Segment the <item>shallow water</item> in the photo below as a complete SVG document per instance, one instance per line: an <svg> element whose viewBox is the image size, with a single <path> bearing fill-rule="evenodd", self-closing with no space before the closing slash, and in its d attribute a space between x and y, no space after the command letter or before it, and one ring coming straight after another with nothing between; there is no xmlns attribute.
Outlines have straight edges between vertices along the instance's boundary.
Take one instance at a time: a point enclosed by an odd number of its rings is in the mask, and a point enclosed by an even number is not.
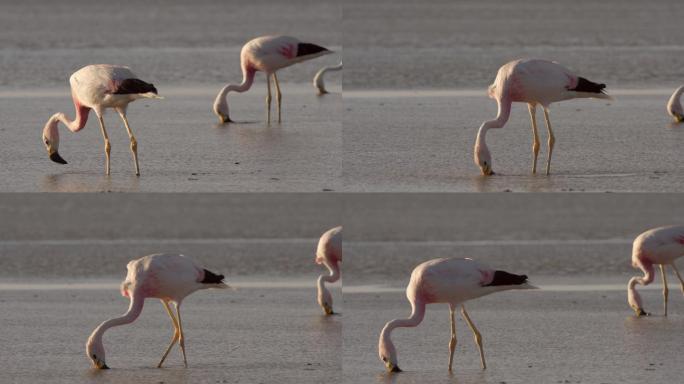
<svg viewBox="0 0 684 384"><path fill-rule="evenodd" d="M60 110L73 117L73 107L67 89L42 90L16 95L5 91L0 98L0 112L4 117L0 130L0 138L6 145L1 157L4 165L0 171L0 192L86 192L109 191L132 192L206 192L279 191L316 192L340 189L341 116L342 100L339 92L319 97L309 85L283 84L283 122L266 124L264 90L257 83L257 90L230 97L231 116L238 124L219 124L211 109L218 88L198 86L171 89L165 100L137 101L129 106L128 118L137 140L141 177L135 176L128 136L117 113L109 113L104 117L111 143L111 176L104 175L104 144L97 119L92 116L83 130L73 134L60 127L60 153L70 164L62 165L50 161L41 140L42 129L49 116ZM164 88L159 87L160 94L165 95Z"/></svg>
<svg viewBox="0 0 684 384"><path fill-rule="evenodd" d="M556 139L549 176L545 175L547 152L547 134L542 111L538 109L537 120L542 145L538 160L537 175L532 174L532 135L529 115L525 104L515 103L509 120L503 129L488 131L487 143L492 155L494 177L483 177L473 161L473 146L480 124L496 116L496 104L482 93L468 92L420 92L414 95L407 91L363 92L357 91L345 96L345 107L343 135L343 182L345 191L458 192L495 192L510 191L533 192L586 191L604 192L611 191L678 191L684 187L684 173L679 165L684 159L680 149L684 143L684 125L672 123L664 108L670 95L666 91L654 89L650 92L619 91L614 100L573 100L553 105L549 114Z"/></svg>
<svg viewBox="0 0 684 384"><path fill-rule="evenodd" d="M589 79L608 84L608 88L619 88L663 85L672 89L681 84L681 69L684 63L680 24L684 11L677 0L659 0L646 3L638 0L578 1L571 4L562 0L527 0L511 2L499 0L429 1L417 2L409 0L394 1L388 0L372 1L349 0L344 4L345 90L363 89L468 88L485 89L494 79L497 69L505 62L522 57L539 57L558 61Z"/></svg>

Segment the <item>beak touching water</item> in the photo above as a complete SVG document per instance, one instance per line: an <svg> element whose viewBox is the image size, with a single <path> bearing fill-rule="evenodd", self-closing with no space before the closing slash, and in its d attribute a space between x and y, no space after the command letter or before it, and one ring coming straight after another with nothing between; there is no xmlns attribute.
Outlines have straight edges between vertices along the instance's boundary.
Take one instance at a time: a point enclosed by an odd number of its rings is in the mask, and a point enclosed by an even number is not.
<svg viewBox="0 0 684 384"><path fill-rule="evenodd" d="M62 158L59 154L59 153L55 151L55 152L49 154L49 158L54 162L62 164L67 164L67 161Z"/></svg>

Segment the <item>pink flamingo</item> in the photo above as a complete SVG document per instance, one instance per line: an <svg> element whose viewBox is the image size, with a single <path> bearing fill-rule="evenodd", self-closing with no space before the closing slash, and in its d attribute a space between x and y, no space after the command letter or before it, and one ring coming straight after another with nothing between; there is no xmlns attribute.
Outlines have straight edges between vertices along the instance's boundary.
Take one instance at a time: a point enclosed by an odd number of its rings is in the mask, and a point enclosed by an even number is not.
<svg viewBox="0 0 684 384"><path fill-rule="evenodd" d="M668 114L674 118L675 122L679 123L684 121L684 112L681 105L680 101L681 95L684 91L684 84L675 90L668 102L667 107Z"/></svg>
<svg viewBox="0 0 684 384"><path fill-rule="evenodd" d="M398 366L396 350L389 335L396 327L415 327L420 324L424 317L426 304L437 303L448 303L450 308L451 332L449 362L449 371L452 370L453 355L457 341L456 336L455 313L457 304L461 306L461 315L472 331L480 354L482 369L486 368L481 335L470 318L463 304L466 301L499 291L514 289L532 289L537 288L527 283L527 275L516 275L500 270L494 270L482 263L469 259L442 258L430 260L419 265L413 270L406 292L407 297L412 307L411 317L404 319L395 319L387 323L382 330L379 339L379 356L389 372L402 372Z"/></svg>
<svg viewBox="0 0 684 384"><path fill-rule="evenodd" d="M324 311L326 315L333 315L333 302L332 297L329 291L325 286L324 282L333 283L340 279L340 272L339 263L342 262L342 227L340 226L326 231L320 238L318 243L315 262L323 265L327 267L329 271L329 275L321 274L317 280L317 287L318 289L317 300L319 304Z"/></svg>
<svg viewBox="0 0 684 384"><path fill-rule="evenodd" d="M318 94L321 95L329 93L325 88L324 80L324 76L326 72L331 71L338 71L343 69L343 65L342 60L340 63L334 66L326 66L322 68L318 71L314 77L313 82L314 87L318 90Z"/></svg>
<svg viewBox="0 0 684 384"><path fill-rule="evenodd" d="M493 175L491 156L485 141L486 132L491 128L502 128L509 118L512 102L527 102L532 124L533 138L533 160L532 173L536 173L537 158L540 148L540 144L536 122L536 107L539 103L543 108L547 130L549 134L548 143L549 152L547 161L546 174L550 172L551 157L555 139L551 126L548 113L549 105L554 102L577 98L596 98L611 99L604 93L605 85L594 83L584 78L578 76L556 62L534 59L512 61L504 65L499 69L495 80L488 90L489 97L496 99L498 106L498 114L496 119L484 122L479 129L474 148L474 159L484 175Z"/></svg>
<svg viewBox="0 0 684 384"><path fill-rule="evenodd" d="M653 264L659 264L663 282L664 316L667 316L668 298L668 289L666 277L665 266L670 265L680 282L682 293L684 293L684 282L675 264L675 260L684 255L684 226L669 226L649 230L639 235L633 242L632 255L632 267L641 269L644 273L643 277L635 276L630 279L628 285L628 303L638 316L650 315L643 310L641 298L635 288L636 283L646 286L654 280L654 271Z"/></svg>
<svg viewBox="0 0 684 384"><path fill-rule="evenodd" d="M224 276L215 274L203 268L191 259L182 255L172 254L153 254L129 262L127 266L127 275L121 286L122 295L131 299L128 311L122 316L110 319L99 325L91 334L86 345L86 352L96 368L103 369L108 369L105 359L105 352L102 339L105 331L112 327L129 324L136 320L142 311L145 298L159 298L171 319L174 329L174 334L170 343L158 365L160 368L174 344L178 342L181 348L185 367L187 367L187 362L185 348L185 340L181 321L180 308L183 299L190 294L200 289L215 288L227 288L228 286L223 282ZM177 318L173 313L169 305L170 301L175 304Z"/></svg>
<svg viewBox="0 0 684 384"><path fill-rule="evenodd" d="M139 79L128 67L103 64L85 66L71 75L70 80L72 97L75 108L76 118L72 121L63 113L59 112L49 118L43 130L43 141L51 160L61 164L68 164L58 153L59 141L58 122L62 122L71 132L78 132L85 126L91 108L98 118L104 139L106 159L106 174L110 175L110 151L111 147L105 127L103 118L104 110L111 107L116 110L123 121L128 133L135 166L136 175L140 175L137 154L137 143L126 117L127 106L131 102L141 98L147 98L160 99L154 86Z"/></svg>
<svg viewBox="0 0 684 384"><path fill-rule="evenodd" d="M333 52L325 48L314 44L302 42L294 37L284 36L261 36L246 43L241 50L241 66L243 74L243 80L241 85L229 84L223 87L216 97L213 107L214 112L218 117L220 123L232 122L229 116L227 97L228 92L233 91L241 93L249 90L253 82L256 71L262 71L266 74L268 91L266 99L267 120L270 124L271 89L270 82L272 77L276 89L278 121L281 122L281 105L282 97L276 71L300 62L312 59Z"/></svg>

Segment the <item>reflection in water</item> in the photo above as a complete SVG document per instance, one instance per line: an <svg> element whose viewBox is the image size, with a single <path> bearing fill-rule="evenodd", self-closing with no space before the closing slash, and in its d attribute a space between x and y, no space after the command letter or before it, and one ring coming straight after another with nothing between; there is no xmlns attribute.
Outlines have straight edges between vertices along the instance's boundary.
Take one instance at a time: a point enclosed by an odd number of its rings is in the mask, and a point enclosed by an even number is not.
<svg viewBox="0 0 684 384"><path fill-rule="evenodd" d="M124 180L116 179L123 182L115 186L112 176L88 174L64 173L61 174L49 174L44 176L41 186L42 192L91 192L96 191L107 192L116 190L118 191L135 192L139 191L141 177L133 175L124 176Z"/></svg>

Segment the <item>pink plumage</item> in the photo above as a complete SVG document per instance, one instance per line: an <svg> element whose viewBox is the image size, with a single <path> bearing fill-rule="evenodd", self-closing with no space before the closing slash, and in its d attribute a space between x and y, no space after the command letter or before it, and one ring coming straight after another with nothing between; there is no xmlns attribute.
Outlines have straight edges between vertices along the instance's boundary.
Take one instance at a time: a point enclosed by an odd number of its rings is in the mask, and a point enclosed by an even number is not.
<svg viewBox="0 0 684 384"><path fill-rule="evenodd" d="M592 82L576 75L558 63L539 59L514 60L499 68L495 81L488 89L488 95L496 100L498 105L498 113L496 119L484 122L479 129L474 148L474 161L484 175L493 175L493 171L491 155L486 144L486 132L492 128L502 128L509 119L512 102L523 102L528 104L528 109L531 117L533 132L533 160L532 173L536 173L537 160L540 144L536 122L536 108L537 104L542 106L549 135L548 144L549 153L547 160L546 174L550 174L550 167L551 157L555 141L548 114L548 109L551 103L576 98L601 98L606 99L610 97L604 93L605 85Z"/></svg>
<svg viewBox="0 0 684 384"><path fill-rule="evenodd" d="M684 255L684 226L668 226L651 229L639 235L633 242L632 255L632 267L641 269L644 273L643 277L637 276L630 278L628 285L628 303L638 316L649 315L644 311L641 297L635 288L635 284L648 285L655 279L654 265L659 265L663 282L664 313L667 317L668 299L668 291L665 267L669 265L673 270L680 282L682 293L684 293L684 282L675 264L675 260Z"/></svg>
<svg viewBox="0 0 684 384"><path fill-rule="evenodd" d="M324 283L333 283L339 280L341 273L339 263L342 263L342 226L331 229L327 231L320 237L317 248L315 262L323 265L329 270L329 274L321 274L317 280L317 301L327 315L333 314L333 302L331 294Z"/></svg>
<svg viewBox="0 0 684 384"><path fill-rule="evenodd" d="M183 255L171 254L153 254L129 262L127 266L127 275L121 286L121 292L123 296L130 298L130 304L127 313L122 316L105 321L96 328L90 336L86 345L86 353L96 368L107 369L104 346L102 341L105 331L112 327L131 323L136 320L142 311L145 299L150 298L160 299L172 321L174 329L174 336L157 367L161 367L172 347L178 342L181 348L184 363L187 368L184 338L180 312L180 307L184 298L198 290L210 288L225 288L229 287L223 282L224 276L212 273L199 265L193 260ZM176 309L175 317L169 304L173 303Z"/></svg>
<svg viewBox="0 0 684 384"><path fill-rule="evenodd" d="M412 272L409 284L406 290L406 294L412 308L412 312L409 318L392 320L385 325L381 332L378 347L379 356L388 371L393 372L402 371L398 366L396 349L391 339L391 332L398 327L415 327L421 323L425 314L425 305L435 303L444 303L449 304L451 313L451 339L449 344L450 352L448 370L452 370L453 355L456 344L455 314L456 306L460 305L462 317L471 329L480 353L482 368L486 368L481 336L465 309L463 302L499 291L514 289L531 289L536 288L528 284L526 275L516 275L500 270L495 270L484 264L468 258L463 259L451 258L432 259L419 265Z"/></svg>
<svg viewBox="0 0 684 384"><path fill-rule="evenodd" d="M272 96L270 83L272 77L276 90L278 121L281 122L281 110L282 96L277 78L276 71L294 64L331 53L331 51L315 44L303 42L293 37L287 36L262 36L247 42L242 48L240 57L243 80L240 85L229 84L223 87L215 99L213 110L221 123L233 122L230 118L227 97L228 93L232 91L241 93L251 89L256 71L261 71L266 74L268 91L266 100L267 114L267 122L270 122L270 113Z"/></svg>

